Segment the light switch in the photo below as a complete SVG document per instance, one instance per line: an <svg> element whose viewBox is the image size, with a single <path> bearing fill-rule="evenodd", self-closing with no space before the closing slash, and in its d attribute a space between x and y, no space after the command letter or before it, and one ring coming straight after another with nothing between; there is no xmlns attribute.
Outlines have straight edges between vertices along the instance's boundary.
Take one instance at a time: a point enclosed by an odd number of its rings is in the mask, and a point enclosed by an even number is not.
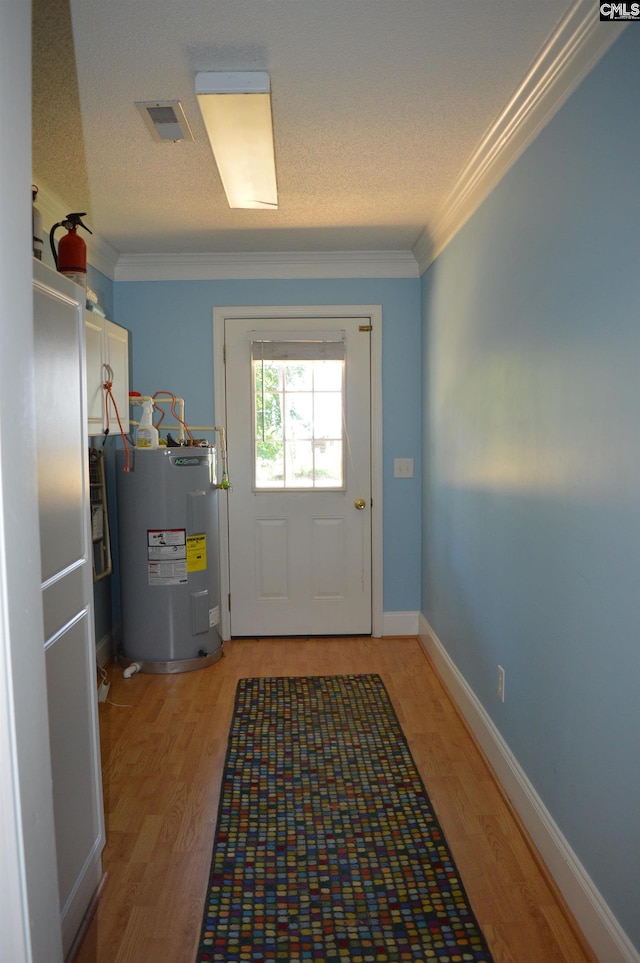
<svg viewBox="0 0 640 963"><path fill-rule="evenodd" d="M414 474L414 462L413 458L394 458L394 478L413 478Z"/></svg>

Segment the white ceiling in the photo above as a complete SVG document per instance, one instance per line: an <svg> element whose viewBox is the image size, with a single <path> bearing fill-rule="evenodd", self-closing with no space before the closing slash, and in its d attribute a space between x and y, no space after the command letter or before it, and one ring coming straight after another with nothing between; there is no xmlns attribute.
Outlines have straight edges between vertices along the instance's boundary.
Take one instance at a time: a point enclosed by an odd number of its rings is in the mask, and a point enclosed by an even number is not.
<svg viewBox="0 0 640 963"><path fill-rule="evenodd" d="M34 174L72 210L87 211L86 223L122 255L220 252L411 251L441 212L443 203L483 136L502 111L572 4L567 0L34 0ZM229 210L193 92L195 72L209 70L267 70L271 79L279 200L279 210ZM160 144L153 141L133 102L180 99L195 137L194 143Z"/></svg>

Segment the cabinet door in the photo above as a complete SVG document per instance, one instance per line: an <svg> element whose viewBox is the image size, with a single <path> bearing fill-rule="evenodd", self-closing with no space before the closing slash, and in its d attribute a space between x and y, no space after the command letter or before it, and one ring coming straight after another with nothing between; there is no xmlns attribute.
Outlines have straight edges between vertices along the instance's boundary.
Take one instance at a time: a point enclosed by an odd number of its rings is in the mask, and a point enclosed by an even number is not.
<svg viewBox="0 0 640 963"><path fill-rule="evenodd" d="M86 361L88 436L101 434L104 429L104 390L102 386L104 380L103 371L103 355L104 319L97 315L87 311L85 317Z"/></svg>
<svg viewBox="0 0 640 963"><path fill-rule="evenodd" d="M107 363L111 366L113 374L113 396L119 414L122 427L126 434L129 430L129 368L128 345L128 330L106 319L104 331ZM118 432L118 427L115 412L112 405L109 412L111 433Z"/></svg>
<svg viewBox="0 0 640 963"><path fill-rule="evenodd" d="M85 319L87 390L87 419L89 436L103 434L108 426L111 434L117 434L119 430L118 421L114 405L111 401L107 402L103 385L108 379L106 365L111 367L112 395L125 433L129 432L129 376L128 331L120 326L87 310Z"/></svg>

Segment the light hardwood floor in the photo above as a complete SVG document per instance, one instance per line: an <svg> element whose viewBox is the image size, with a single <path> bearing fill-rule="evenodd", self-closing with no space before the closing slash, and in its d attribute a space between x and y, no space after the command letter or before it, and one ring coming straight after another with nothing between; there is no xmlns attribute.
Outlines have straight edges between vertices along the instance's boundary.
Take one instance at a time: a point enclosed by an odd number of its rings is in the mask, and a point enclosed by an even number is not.
<svg viewBox="0 0 640 963"><path fill-rule="evenodd" d="M528 844L485 763L417 639L330 639L240 640L227 643L223 660L207 669L175 675L138 675L124 681L121 668L109 666L110 701L121 705L100 704L100 716L107 837L103 863L108 876L75 963L193 963L197 947L214 834L218 797L237 680L241 677L379 672L389 693L459 869L473 907L497 963L591 963L595 961L533 857Z"/></svg>

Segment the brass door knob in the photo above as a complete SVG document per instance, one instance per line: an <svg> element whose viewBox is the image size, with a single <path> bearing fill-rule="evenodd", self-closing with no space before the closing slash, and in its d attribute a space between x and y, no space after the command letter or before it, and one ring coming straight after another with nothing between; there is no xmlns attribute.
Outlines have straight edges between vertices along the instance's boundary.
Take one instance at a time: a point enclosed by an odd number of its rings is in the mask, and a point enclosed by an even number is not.
<svg viewBox="0 0 640 963"><path fill-rule="evenodd" d="M366 501L362 498L357 498L354 503L356 509L360 511L365 509L366 505Z"/></svg>

